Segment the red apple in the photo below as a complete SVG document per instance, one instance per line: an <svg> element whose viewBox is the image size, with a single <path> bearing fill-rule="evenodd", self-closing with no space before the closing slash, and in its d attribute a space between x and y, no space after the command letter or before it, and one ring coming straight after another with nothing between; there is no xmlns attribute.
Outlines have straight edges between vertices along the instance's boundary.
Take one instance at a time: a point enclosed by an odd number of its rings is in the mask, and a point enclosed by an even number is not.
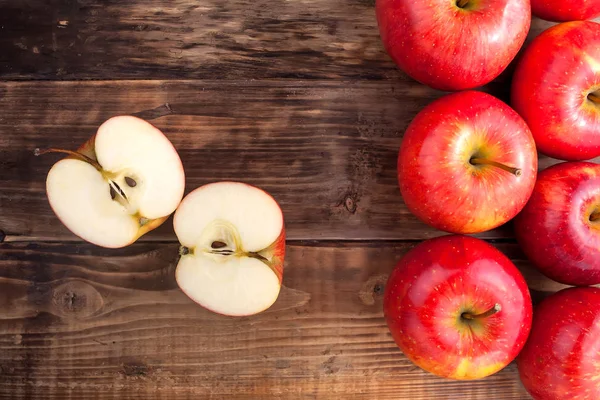
<svg viewBox="0 0 600 400"><path fill-rule="evenodd" d="M531 0L532 13L538 17L546 20L559 22L585 20L592 19L600 16L600 0L576 0L572 1L556 0Z"/></svg>
<svg viewBox="0 0 600 400"><path fill-rule="evenodd" d="M418 245L402 258L390 276L385 289L384 300L384 314L393 338L407 357L420 367L439 376L457 379L477 379L493 374L508 365L517 355L524 345L530 331L532 315L531 299L525 280L511 261L494 247L481 240L466 236L452 235L428 240Z"/></svg>
<svg viewBox="0 0 600 400"><path fill-rule="evenodd" d="M410 76L420 82L437 89L446 90L464 90L483 85L493 80L505 69L524 43L531 21L530 0L437 0L425 1L395 0L376 0L376 12L380 34L385 48L397 65Z"/></svg>
<svg viewBox="0 0 600 400"><path fill-rule="evenodd" d="M425 222L438 229L456 233L475 233L492 229L512 219L525 205L533 189L537 171L537 156L534 141L526 124L512 108L490 95L475 90L448 95L428 105L413 120L404 135L398 159L398 174L400 187L404 200L410 211Z"/></svg>
<svg viewBox="0 0 600 400"><path fill-rule="evenodd" d="M514 107L528 123L536 142L539 151L552 157L567 160L585 160L600 156L600 24L589 21L559 24L545 31L536 38L526 50L518 64L513 79L511 98Z"/></svg>
<svg viewBox="0 0 600 400"><path fill-rule="evenodd" d="M545 299L536 307L530 336L517 361L520 377L525 387L535 400L561 400L565 399L582 400L600 400L600 289L587 287L565 289Z"/></svg>
<svg viewBox="0 0 600 400"><path fill-rule="evenodd" d="M587 162L566 162L548 168L540 173L530 200L515 220L515 230L517 238L524 252L537 268L548 277L562 283L572 285L591 285L600 283L600 165Z"/></svg>

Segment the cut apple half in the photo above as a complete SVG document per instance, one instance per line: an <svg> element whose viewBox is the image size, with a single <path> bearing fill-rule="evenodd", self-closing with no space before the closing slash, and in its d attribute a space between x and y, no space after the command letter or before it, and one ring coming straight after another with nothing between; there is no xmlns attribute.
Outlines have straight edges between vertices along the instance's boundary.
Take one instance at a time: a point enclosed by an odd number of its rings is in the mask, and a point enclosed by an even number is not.
<svg viewBox="0 0 600 400"><path fill-rule="evenodd" d="M118 248L131 244L141 236L163 223L170 214L175 211L183 196L185 184L184 170L179 155L167 137L159 130L144 120L130 116L119 116L110 119L101 125L96 134L77 151L57 149L36 150L36 154L51 152L65 153L69 156L53 165L47 176L46 187L49 203L58 217L70 231L87 241L103 247Z"/></svg>
<svg viewBox="0 0 600 400"><path fill-rule="evenodd" d="M176 270L176 280L182 291L194 301L213 312L231 316L244 316L258 313L270 307L277 299L281 286L285 248L285 234L283 217L280 207L272 197L261 189L243 183L233 182L219 182L199 187L184 198L174 215L174 230L181 244L180 253L181 257Z"/></svg>

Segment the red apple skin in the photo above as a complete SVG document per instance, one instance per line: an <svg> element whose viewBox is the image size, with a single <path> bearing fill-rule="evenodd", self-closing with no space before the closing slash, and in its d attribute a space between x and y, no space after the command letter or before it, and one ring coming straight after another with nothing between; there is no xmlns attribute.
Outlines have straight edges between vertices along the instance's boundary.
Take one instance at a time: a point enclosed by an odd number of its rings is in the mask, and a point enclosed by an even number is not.
<svg viewBox="0 0 600 400"><path fill-rule="evenodd" d="M534 187L537 171L537 155L534 141L527 126L520 116L503 102L488 94L475 91L466 91L445 96L428 105L412 121L403 137L398 160L398 174L400 190L408 209L421 220L438 229L455 233L475 233L490 230L509 221L524 207ZM521 168L520 177L490 165L471 165L469 161L474 154L513 167Z"/></svg>
<svg viewBox="0 0 600 400"><path fill-rule="evenodd" d="M524 386L535 400L596 400L600 399L600 328L600 288L584 287L586 288L568 288L550 296L536 306L530 337L517 359L519 374Z"/></svg>
<svg viewBox="0 0 600 400"><path fill-rule="evenodd" d="M396 0L376 0L376 13L380 33L385 49L397 65L412 78L424 84L440 90L454 91L474 88L486 84L495 78L505 69L524 43L531 21L530 0L469 0L465 8L457 7L457 0L430 0L424 1Z"/></svg>
<svg viewBox="0 0 600 400"><path fill-rule="evenodd" d="M391 333L398 346L410 360L420 367L439 376L462 380L483 378L499 371L511 362L523 347L530 331L532 315L531 299L525 280L511 261L494 247L479 239L458 235L451 235L428 240L418 245L402 258L390 276L385 289L384 300L384 314ZM498 303L502 309L494 315L470 322L460 317L464 312L483 313Z"/></svg>
<svg viewBox="0 0 600 400"><path fill-rule="evenodd" d="M531 0L532 14L540 18L550 21L559 22L576 21L592 19L600 16L600 0L575 0L571 1L557 0Z"/></svg>
<svg viewBox="0 0 600 400"><path fill-rule="evenodd" d="M549 278L568 285L592 285L600 283L600 220L594 221L589 220L595 211L600 212L600 165L587 162L566 162L549 167L540 173L531 198L523 210L515 219L514 223L516 236L522 249L535 266Z"/></svg>
<svg viewBox="0 0 600 400"><path fill-rule="evenodd" d="M285 253L286 241L285 226L280 235L276 241L270 246L273 250L272 256L269 265L273 271L279 279L280 284L282 284L284 265Z"/></svg>
<svg viewBox="0 0 600 400"><path fill-rule="evenodd" d="M596 104L588 98L589 93L597 92L600 97L600 24L590 21L575 21L557 25L545 31L532 41L525 51L516 68L512 84L511 101L514 108L527 122L535 139L538 150L547 155L559 159L572 161L585 160L600 156L600 103Z"/></svg>

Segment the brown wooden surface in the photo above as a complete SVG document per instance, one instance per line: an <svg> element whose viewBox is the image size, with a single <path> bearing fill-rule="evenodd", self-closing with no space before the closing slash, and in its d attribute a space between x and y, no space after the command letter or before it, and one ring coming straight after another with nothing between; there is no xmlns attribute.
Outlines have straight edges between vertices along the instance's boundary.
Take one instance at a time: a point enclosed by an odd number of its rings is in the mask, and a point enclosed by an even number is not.
<svg viewBox="0 0 600 400"><path fill-rule="evenodd" d="M137 0L131 1L107 0L0 0L1 47L3 59L0 63L0 74L9 79L114 79L135 78L253 79L276 78L309 79L399 79L409 84L410 80L397 70L384 51L378 35L373 0ZM537 19L532 27L532 37L551 24Z"/></svg>
<svg viewBox="0 0 600 400"><path fill-rule="evenodd" d="M187 177L187 191L214 180L239 180L265 188L282 204L289 239L349 240L364 239L419 239L443 234L417 220L404 205L398 189L396 166L398 150L405 127L420 109L441 93L421 85L392 81L260 81L122 81L5 83L0 104L2 116L0 122L0 202L1 228L8 236L8 240L76 240L52 213L45 196L45 176L51 165L62 157L53 155L34 157L33 150L37 147L54 147L75 149L94 133L103 121L115 114L136 114L152 120L172 141L181 154ZM143 239L148 240L176 240L171 224L167 223ZM513 235L509 226L479 235L490 238L504 238ZM540 165L545 167L557 161L543 156Z"/></svg>
<svg viewBox="0 0 600 400"><path fill-rule="evenodd" d="M97 398L187 398L368 399L518 399L524 396L513 365L493 377L475 382L446 381L425 373L414 366L398 351L389 334L381 313L382 293L387 275L398 260L415 243L392 243L293 242L289 244L282 293L273 307L259 316L237 319L218 316L197 306L177 289L173 274L177 256L176 243L138 243L123 250L105 250L86 244L36 243L7 243L0 250L0 305L4 313L0 325L0 397L5 398L55 398L91 396ZM502 243L496 245L524 271L536 300L563 286L543 278L530 268L516 245Z"/></svg>
<svg viewBox="0 0 600 400"><path fill-rule="evenodd" d="M381 299L386 277L403 254L422 239L442 234L417 221L404 206L396 184L396 156L405 128L420 108L443 94L416 83L395 68L379 41L372 0L130 0L0 0L0 285L0 399L405 399L424 400L527 399L513 365L485 380L470 382L447 381L426 373L411 364L394 345L382 318ZM33 157L35 147L79 147L105 119L118 114L137 114L160 127L179 149L186 170L187 192L206 182L229 179L259 185L274 195L284 210L289 240L282 294L274 306L260 315L237 319L214 315L195 305L178 290L173 277L178 252L170 221L125 250L106 250L81 242L61 225L48 206L44 191L45 175L57 156ZM510 225L481 235L492 241L523 270L536 301L563 287L542 277L531 268L513 240ZM508 101L511 67L485 90ZM552 24L535 19L530 38ZM541 168L557 161L542 157Z"/></svg>

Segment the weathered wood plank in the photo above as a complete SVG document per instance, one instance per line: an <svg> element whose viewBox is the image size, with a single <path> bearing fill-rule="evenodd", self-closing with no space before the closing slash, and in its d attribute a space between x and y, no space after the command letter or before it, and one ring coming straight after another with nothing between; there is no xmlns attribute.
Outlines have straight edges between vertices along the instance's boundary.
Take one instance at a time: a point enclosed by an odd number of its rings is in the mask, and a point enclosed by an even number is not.
<svg viewBox="0 0 600 400"><path fill-rule="evenodd" d="M0 55L0 78L7 79L156 79L181 78L210 79L251 79L274 78L311 79L361 78L410 80L397 69L386 54L380 41L374 10L374 0L305 0L295 1L273 0L124 0L26 0L20 1L0 0ZM549 22L533 19L531 37L550 26Z"/></svg>
<svg viewBox="0 0 600 400"><path fill-rule="evenodd" d="M165 115L152 121L167 134L181 154L187 177L187 191L215 180L239 180L260 186L270 192L283 206L289 239L417 239L442 234L420 222L408 212L400 197L396 176L396 158L404 129L418 111L441 93L416 84L408 87L400 82L374 81L355 83L322 81L314 82L266 81L256 82L151 81L96 81L92 82L40 82L3 84L0 97L0 229L9 235L8 239L75 240L74 236L64 228L50 209L45 196L45 175L58 156L33 157L35 147L60 147L74 149L94 133L98 125L111 116L144 111L139 115L149 118ZM175 240L170 221L142 240ZM511 228L502 228L482 235L488 237L511 237ZM543 157L540 165L544 167L556 161Z"/></svg>
<svg viewBox="0 0 600 400"><path fill-rule="evenodd" d="M249 399L407 399L422 400L459 398L513 400L526 398L513 365L486 380L471 382L446 381L421 371L409 362L395 346L382 317L382 294L387 276L397 261L415 243L331 243L297 242L288 246L283 292L272 308L257 316L234 319L213 314L195 305L177 289L174 277L178 246L172 243L138 244L114 252L86 244L4 243L0 250L0 398L13 399L45 398L150 399L222 398ZM524 271L536 300L562 287L532 270L515 244L499 243L498 247Z"/></svg>

